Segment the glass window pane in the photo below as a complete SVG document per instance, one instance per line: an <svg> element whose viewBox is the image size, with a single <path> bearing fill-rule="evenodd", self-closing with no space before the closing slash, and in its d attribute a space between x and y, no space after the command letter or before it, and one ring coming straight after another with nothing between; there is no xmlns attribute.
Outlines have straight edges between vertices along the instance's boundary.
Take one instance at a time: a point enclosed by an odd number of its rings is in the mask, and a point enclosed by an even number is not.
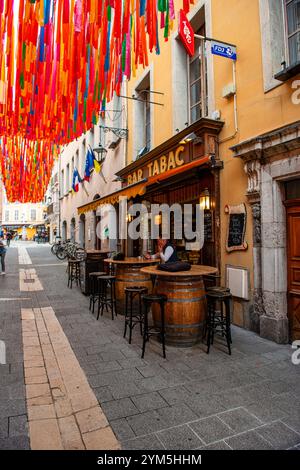
<svg viewBox="0 0 300 470"><path fill-rule="evenodd" d="M296 63L300 61L300 32L296 34L289 39L289 47L290 63L291 65Z"/></svg>
<svg viewBox="0 0 300 470"><path fill-rule="evenodd" d="M287 200L291 199L295 199L300 198L300 181L299 179L297 180L293 180L289 182L286 183L286 198Z"/></svg>
<svg viewBox="0 0 300 470"><path fill-rule="evenodd" d="M287 15L288 33L289 35L297 31L300 27L300 0L293 0L292 2L287 5Z"/></svg>
<svg viewBox="0 0 300 470"><path fill-rule="evenodd" d="M201 108L200 104L196 106L195 105L192 109L191 107L191 124L199 119L200 119L201 115Z"/></svg>
<svg viewBox="0 0 300 470"><path fill-rule="evenodd" d="M191 107L200 101L201 93L201 84L200 79L199 81L192 85L190 89L190 101Z"/></svg>
<svg viewBox="0 0 300 470"><path fill-rule="evenodd" d="M190 81L191 83L200 78L200 59L199 57L190 63Z"/></svg>

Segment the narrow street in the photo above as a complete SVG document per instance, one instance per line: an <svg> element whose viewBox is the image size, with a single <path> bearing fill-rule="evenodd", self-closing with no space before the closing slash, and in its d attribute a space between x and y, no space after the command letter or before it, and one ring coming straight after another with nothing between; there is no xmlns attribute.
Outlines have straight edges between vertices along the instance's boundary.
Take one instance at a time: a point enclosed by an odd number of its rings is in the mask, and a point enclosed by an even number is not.
<svg viewBox="0 0 300 470"><path fill-rule="evenodd" d="M300 448L300 366L292 365L291 356L293 351L289 345L277 345L243 329L233 327L233 352L231 358L222 339L217 339L207 356L204 344L188 349L167 348L167 360L162 359L161 347L152 339L146 350L145 359L141 360L141 336L134 330L132 345L123 336L123 317L119 316L113 321L107 312L98 320L88 309L89 301L75 285L72 290L67 287L66 263L60 262L51 254L49 245L14 241L8 251L6 275L0 277L0 339L6 344L6 365L0 365L0 449L201 449L281 449Z"/></svg>

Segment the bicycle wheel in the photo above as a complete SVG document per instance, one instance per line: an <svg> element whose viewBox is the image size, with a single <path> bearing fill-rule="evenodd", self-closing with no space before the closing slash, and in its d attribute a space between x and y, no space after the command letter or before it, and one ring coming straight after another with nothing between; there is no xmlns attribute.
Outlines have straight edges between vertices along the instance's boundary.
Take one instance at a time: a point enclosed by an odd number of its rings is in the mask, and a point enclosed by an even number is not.
<svg viewBox="0 0 300 470"><path fill-rule="evenodd" d="M67 254L66 250L62 247L59 247L56 253L57 258L60 260L65 260L67 258Z"/></svg>
<svg viewBox="0 0 300 470"><path fill-rule="evenodd" d="M51 253L54 255L56 255L59 245L55 244L54 243L51 247Z"/></svg>

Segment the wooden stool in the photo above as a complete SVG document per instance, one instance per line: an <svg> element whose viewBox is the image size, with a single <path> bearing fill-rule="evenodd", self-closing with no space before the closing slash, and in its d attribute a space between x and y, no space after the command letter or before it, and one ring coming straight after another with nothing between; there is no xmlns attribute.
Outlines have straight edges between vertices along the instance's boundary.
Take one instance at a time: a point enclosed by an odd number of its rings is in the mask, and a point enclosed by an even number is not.
<svg viewBox="0 0 300 470"><path fill-rule="evenodd" d="M80 268L80 261L78 260L68 260L68 287L72 289L73 280L74 281L76 281L77 286L80 286L81 288Z"/></svg>
<svg viewBox="0 0 300 470"><path fill-rule="evenodd" d="M124 335L125 339L128 325L129 329L129 344L131 344L132 335L132 331L135 325L138 324L140 325L140 331L142 336L143 332L142 327L143 321L142 298L142 294L147 294L148 289L145 287L132 286L134 287L129 287L125 288L125 320ZM138 307L134 313L133 302L136 297L138 297Z"/></svg>
<svg viewBox="0 0 300 470"><path fill-rule="evenodd" d="M90 311L92 306L92 311L94 314L94 308L95 304L98 299L98 277L106 275L106 273L104 272L99 272L92 272L89 274L91 289L90 300L89 309Z"/></svg>
<svg viewBox="0 0 300 470"><path fill-rule="evenodd" d="M208 335L207 344L207 354L209 353L210 347L214 340L214 336L217 331L221 331L222 336L226 338L229 354L231 356L231 342L232 344L231 331L230 308L232 297L231 293L225 292L220 292L212 291L207 293L208 310L207 325L207 331ZM217 310L217 304L221 302L221 311ZM223 309L223 303L225 307L225 314L224 316Z"/></svg>
<svg viewBox="0 0 300 470"><path fill-rule="evenodd" d="M153 335L157 335L161 338L163 353L163 357L166 358L165 345L165 324L164 307L167 300L167 296L163 294L150 294L148 295L143 295L142 298L144 305L144 328L143 335L142 358L144 358L146 343L149 339L149 337ZM161 323L160 327L149 327L148 318L148 314L153 303L158 303L160 307Z"/></svg>
<svg viewBox="0 0 300 470"><path fill-rule="evenodd" d="M108 312L108 306L111 310L112 320L114 320L114 313L117 317L116 304L116 291L115 286L116 276L103 275L98 277L99 286L98 301L98 310L97 319L98 321L101 311L101 317L103 314L104 306Z"/></svg>

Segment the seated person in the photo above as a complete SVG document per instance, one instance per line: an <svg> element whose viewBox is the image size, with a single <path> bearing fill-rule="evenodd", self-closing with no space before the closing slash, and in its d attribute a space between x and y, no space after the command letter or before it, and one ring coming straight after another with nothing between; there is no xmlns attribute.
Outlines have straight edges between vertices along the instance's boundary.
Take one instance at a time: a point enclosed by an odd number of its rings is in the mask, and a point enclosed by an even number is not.
<svg viewBox="0 0 300 470"><path fill-rule="evenodd" d="M176 250L172 244L170 240L161 238L159 238L157 242L158 252L152 256L148 253L145 254L145 258L148 259L153 259L160 258L163 263L171 262L175 262L178 261L178 258Z"/></svg>

